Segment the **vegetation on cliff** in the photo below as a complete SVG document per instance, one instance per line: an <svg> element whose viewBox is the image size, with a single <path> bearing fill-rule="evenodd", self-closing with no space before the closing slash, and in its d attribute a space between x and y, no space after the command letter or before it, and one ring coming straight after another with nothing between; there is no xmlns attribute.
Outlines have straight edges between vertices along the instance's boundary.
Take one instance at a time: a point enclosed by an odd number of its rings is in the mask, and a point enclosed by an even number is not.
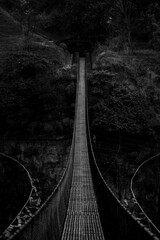
<svg viewBox="0 0 160 240"><path fill-rule="evenodd" d="M93 137L93 144L97 162L104 177L107 183L116 195L129 210L138 218L143 218L134 200L130 190L130 182L133 175L137 168L142 162L155 155L159 152L159 138L160 124L159 113L160 92L159 88L160 72L159 63L160 53L156 51L146 49L140 50L135 50L132 54L125 51L117 52L107 46L99 46L95 54L94 70L88 75L89 87L89 108L91 132ZM152 184L147 181L142 182L145 194L141 201L148 201L155 210L154 216L157 216L159 212L159 197L155 191L156 200L156 204L152 197L155 188L159 189L159 183L154 187L153 191L148 190ZM145 175L147 171L141 171L142 175L142 179L146 179ZM158 218L155 217L154 222L158 225ZM153 178L153 171L150 171L152 176ZM154 179L150 179L153 184ZM136 192L138 197L139 192ZM144 206L148 205L144 203Z"/></svg>
<svg viewBox="0 0 160 240"><path fill-rule="evenodd" d="M91 128L94 137L95 147L98 163L106 179L117 195L124 203L129 205L132 201L129 191L129 180L137 166L148 157L157 152L159 139L160 123L160 89L160 70L159 66L160 34L160 7L158 1L145 0L141 1L135 0L94 1L88 0L84 2L77 0L46 1L30 0L1 0L0 17L0 122L1 145L0 150L15 157L27 167L36 183L41 199L45 200L56 185L65 167L73 125L75 99L76 67L70 65L69 53L66 46L59 47L53 42L63 37L90 38L98 49L93 53L95 61L93 71L88 75L89 85L89 109ZM46 36L54 38L49 41ZM35 33L42 33L43 37Z"/></svg>

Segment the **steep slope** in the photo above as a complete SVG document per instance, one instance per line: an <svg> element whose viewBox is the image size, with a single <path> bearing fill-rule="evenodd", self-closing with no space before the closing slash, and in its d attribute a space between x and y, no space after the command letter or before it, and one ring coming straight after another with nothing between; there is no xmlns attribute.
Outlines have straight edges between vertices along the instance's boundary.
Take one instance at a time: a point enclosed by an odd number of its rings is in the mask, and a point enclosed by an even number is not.
<svg viewBox="0 0 160 240"><path fill-rule="evenodd" d="M21 28L20 24L16 21L15 21L13 17L2 8L0 6L0 37L2 36L15 35L19 35L23 32L21 32Z"/></svg>
<svg viewBox="0 0 160 240"><path fill-rule="evenodd" d="M2 54L7 51L9 51L15 48L19 43L20 39L22 35L22 32L20 24L13 19L13 17L11 17L9 13L7 13L4 9L0 7L0 54ZM1 59L2 61L2 56Z"/></svg>

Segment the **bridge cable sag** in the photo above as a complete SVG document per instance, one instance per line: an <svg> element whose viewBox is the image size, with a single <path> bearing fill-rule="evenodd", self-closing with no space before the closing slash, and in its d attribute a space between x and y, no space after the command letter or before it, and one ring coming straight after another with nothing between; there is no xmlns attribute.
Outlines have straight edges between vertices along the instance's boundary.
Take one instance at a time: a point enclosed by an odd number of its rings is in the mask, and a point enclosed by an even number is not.
<svg viewBox="0 0 160 240"><path fill-rule="evenodd" d="M158 240L157 236L147 229L143 224L139 223L125 207L121 204L104 180L96 163L91 143L88 115L87 98L86 69L86 58L83 56L79 58L79 54L77 52L78 71L75 116L74 130L73 135L71 149L66 169L61 179L53 193L48 198L46 201L29 221L15 234L8 239L17 240L69 240L85 240L89 239L104 240L143 240Z"/></svg>
<svg viewBox="0 0 160 240"><path fill-rule="evenodd" d="M141 206L135 195L133 188L133 183L136 176L140 169L147 163L155 158L160 156L160 153L157 154L151 157L146 160L141 164L139 166L134 173L131 179L130 184L130 190L134 199L135 199L135 201L139 208L142 212L147 220L156 231L160 234L160 231L153 222L148 216L144 210Z"/></svg>

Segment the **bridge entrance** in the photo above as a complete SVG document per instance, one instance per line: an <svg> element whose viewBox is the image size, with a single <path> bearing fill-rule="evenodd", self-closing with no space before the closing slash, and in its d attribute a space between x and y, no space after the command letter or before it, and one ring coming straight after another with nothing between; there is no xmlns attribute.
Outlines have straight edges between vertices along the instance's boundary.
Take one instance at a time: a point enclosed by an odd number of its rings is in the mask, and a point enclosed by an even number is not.
<svg viewBox="0 0 160 240"><path fill-rule="evenodd" d="M67 39L60 42L59 43L59 44L64 43L67 45L67 48L69 52L73 54L77 52L78 52L80 57L85 57L87 52L91 54L94 48L94 45L92 41L91 40L87 40L78 38L73 38L71 39Z"/></svg>

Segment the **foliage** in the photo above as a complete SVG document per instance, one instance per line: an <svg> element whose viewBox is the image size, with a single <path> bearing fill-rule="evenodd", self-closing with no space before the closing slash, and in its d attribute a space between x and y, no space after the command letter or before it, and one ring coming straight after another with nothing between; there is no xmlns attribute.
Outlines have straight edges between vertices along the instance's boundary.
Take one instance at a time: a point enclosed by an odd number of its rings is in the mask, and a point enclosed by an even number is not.
<svg viewBox="0 0 160 240"><path fill-rule="evenodd" d="M117 62L113 61L113 57L106 59L104 67L103 65L104 58L98 60L102 63L101 68L94 71L89 77L90 89L89 93L90 105L90 114L92 121L92 127L96 127L105 129L105 131L113 131L122 130L120 131L136 134L142 133L153 134L155 126L159 125L159 119L157 114L157 110L159 107L159 95L155 88L148 85L148 87L145 87L146 81L143 86L141 85L144 80L142 76L147 75L147 69L138 70L138 67L135 74L135 67L127 65L122 61ZM149 89L153 92L149 95Z"/></svg>
<svg viewBox="0 0 160 240"><path fill-rule="evenodd" d="M17 10L21 8L22 11L26 12L32 7L34 9L38 9L38 7L41 3L42 5L41 1L33 0L12 0L4 1L6 0L1 0L1 5L5 7L6 9L11 10Z"/></svg>
<svg viewBox="0 0 160 240"><path fill-rule="evenodd" d="M40 134L44 132L45 128L47 132L47 121L52 131L58 134L62 133L66 125L66 118L72 119L74 114L74 109L69 107L74 103L74 94L75 90L74 85L74 77L70 78L66 73L61 74L62 71L57 72L57 66L50 62L46 59L37 55L24 53L22 54L11 54L4 61L2 70L0 83L1 87L0 93L1 102L0 100L1 119L0 117L1 125L1 131L3 134L7 131L14 130L20 130L28 128L32 133L35 131ZM67 133L72 125L71 123L69 128L67 125ZM52 125L50 119L52 115ZM73 85L73 90L71 86Z"/></svg>
<svg viewBox="0 0 160 240"><path fill-rule="evenodd" d="M1 89L1 102L2 116L7 118L5 123L9 124L9 126L15 126L18 122L19 127L23 126L26 122L29 117L33 116L33 114L37 112L36 108L37 109L43 108L43 101L41 98L36 104L36 100L40 94L45 95L45 93L49 88L50 83L48 79L46 79L45 75L49 70L46 63L43 59L39 60L39 59L33 56L15 56L13 55L6 59L2 75L1 86L4 86ZM47 80L43 82L42 79Z"/></svg>
<svg viewBox="0 0 160 240"><path fill-rule="evenodd" d="M160 16L159 18L160 14L160 5L159 7L158 3L154 3L150 4L147 10L147 16L150 22L150 35L151 33L150 45L156 50L160 50Z"/></svg>
<svg viewBox="0 0 160 240"><path fill-rule="evenodd" d="M74 35L84 38L89 35L92 36L101 34L105 34L106 30L105 29L106 14L108 13L106 11L108 3L105 1L100 1L100 2L88 0L86 1L81 1L79 0L75 1L71 0L67 0L66 2L64 15L63 20L64 25L65 23L65 27L66 31Z"/></svg>
<svg viewBox="0 0 160 240"><path fill-rule="evenodd" d="M26 34L26 42L28 41L27 34L29 37L29 32L35 30L35 28L42 28L54 33L58 31L83 38L90 38L98 40L110 39L117 38L117 50L129 49L132 48L132 42L138 41L150 43L153 48L159 49L159 35L160 7L158 1L145 0L141 1L125 0L121 0L107 1L103 0L99 1L93 0L82 1L78 0L66 0L56 1L46 0L42 1L34 0L9 0L7 1L1 0L1 5L13 12L14 16L22 22L24 35Z"/></svg>
<svg viewBox="0 0 160 240"><path fill-rule="evenodd" d="M116 0L114 3L113 7L112 7L110 12L112 21L111 21L113 32L114 32L120 36L119 41L119 49L124 47L120 45L122 45L126 43L124 42L128 42L129 45L131 41L131 33L133 25L135 20L136 14L136 8L132 0Z"/></svg>
<svg viewBox="0 0 160 240"><path fill-rule="evenodd" d="M44 12L43 13L39 13L36 17L36 27L40 29L45 29L49 27L53 24L53 21L52 17Z"/></svg>

